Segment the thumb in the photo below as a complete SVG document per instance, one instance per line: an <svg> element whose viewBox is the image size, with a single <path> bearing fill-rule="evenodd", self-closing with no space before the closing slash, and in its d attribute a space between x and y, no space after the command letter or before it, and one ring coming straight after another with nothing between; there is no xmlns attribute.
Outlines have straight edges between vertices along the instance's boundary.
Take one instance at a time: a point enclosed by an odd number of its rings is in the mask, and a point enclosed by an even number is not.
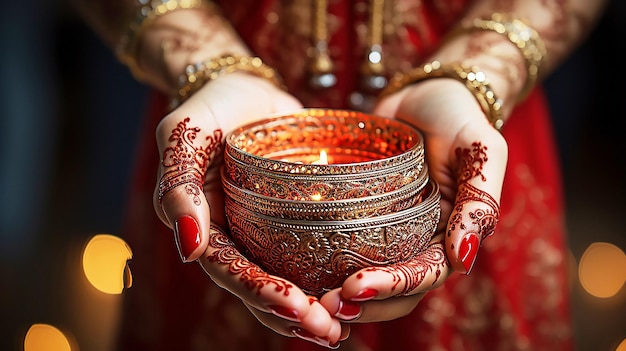
<svg viewBox="0 0 626 351"><path fill-rule="evenodd" d="M453 268L457 271L467 274L471 271L476 260L479 248L484 240L493 234L500 215L500 209L499 202L507 159L507 151L506 144L501 136L494 138L471 142L467 147L456 147L454 156L459 167L457 177L458 187L455 202L448 223L446 238L446 245L447 255Z"/></svg>
<svg viewBox="0 0 626 351"><path fill-rule="evenodd" d="M199 118L183 117L179 113L166 116L158 126L156 135L157 143L161 157L159 168L159 179L154 195L154 206L161 220L173 230L177 248L183 262L195 261L205 250L207 245L210 225L210 208L203 190L205 182L205 177L209 164L222 148L222 132L212 118Z"/></svg>

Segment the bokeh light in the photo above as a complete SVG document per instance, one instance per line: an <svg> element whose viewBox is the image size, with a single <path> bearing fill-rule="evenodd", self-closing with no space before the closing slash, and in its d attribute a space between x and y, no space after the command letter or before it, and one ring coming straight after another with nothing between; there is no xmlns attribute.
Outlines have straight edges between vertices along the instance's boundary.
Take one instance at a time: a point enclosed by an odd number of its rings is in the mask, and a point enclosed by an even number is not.
<svg viewBox="0 0 626 351"><path fill-rule="evenodd" d="M604 242L597 242L590 245L583 254L578 267L579 279L584 289L590 294L597 297L604 298L612 297L618 293L626 280L626 256L620 248L612 244Z"/></svg>
<svg viewBox="0 0 626 351"><path fill-rule="evenodd" d="M33 324L27 332L24 341L24 351L71 351L72 349L70 342L66 336L58 329L53 326L46 324Z"/></svg>
<svg viewBox="0 0 626 351"><path fill-rule="evenodd" d="M132 257L132 251L125 241L118 237L106 234L100 234L93 237L86 246L83 253L83 268L85 275L90 283L97 289L105 293L112 294L120 294L125 287L130 287L132 283L132 276L127 263Z"/></svg>
<svg viewBox="0 0 626 351"><path fill-rule="evenodd" d="M626 339L624 339L617 347L615 351L626 351Z"/></svg>

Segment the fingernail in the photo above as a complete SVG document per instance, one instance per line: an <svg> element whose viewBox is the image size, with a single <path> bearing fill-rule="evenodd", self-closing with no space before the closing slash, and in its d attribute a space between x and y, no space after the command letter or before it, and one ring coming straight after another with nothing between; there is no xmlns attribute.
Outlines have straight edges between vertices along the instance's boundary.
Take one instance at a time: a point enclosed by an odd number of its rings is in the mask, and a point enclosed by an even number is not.
<svg viewBox="0 0 626 351"><path fill-rule="evenodd" d="M349 299L349 300L354 301L365 301L369 300L373 298L378 295L378 291L379 290L368 288L361 291Z"/></svg>
<svg viewBox="0 0 626 351"><path fill-rule="evenodd" d="M471 271L475 262L480 244L479 236L475 233L471 233L464 236L462 240L459 247L459 257L464 266L466 273L464 274L469 274Z"/></svg>
<svg viewBox="0 0 626 351"><path fill-rule="evenodd" d="M183 262L187 262L188 258L199 245L201 240L200 230L196 221L192 216L184 216L179 218L175 222L174 231L179 254Z"/></svg>
<svg viewBox="0 0 626 351"><path fill-rule="evenodd" d="M345 300L341 299L339 304L339 308L337 313L335 313L335 317L337 317L347 321L355 319L361 315L361 309L360 304Z"/></svg>
<svg viewBox="0 0 626 351"><path fill-rule="evenodd" d="M276 315L280 317L291 321L298 322L300 321L298 313L298 311L284 307L285 306L275 305L270 305L272 306L268 306L268 307L274 315Z"/></svg>
<svg viewBox="0 0 626 351"><path fill-rule="evenodd" d="M340 346L339 342L331 343L329 339L320 337L315 335L304 329L296 327L292 327L291 330L292 334L304 340L306 340L331 349L336 349Z"/></svg>
<svg viewBox="0 0 626 351"><path fill-rule="evenodd" d="M339 341L334 343L330 343L328 346L328 348L333 349L338 349L340 345Z"/></svg>

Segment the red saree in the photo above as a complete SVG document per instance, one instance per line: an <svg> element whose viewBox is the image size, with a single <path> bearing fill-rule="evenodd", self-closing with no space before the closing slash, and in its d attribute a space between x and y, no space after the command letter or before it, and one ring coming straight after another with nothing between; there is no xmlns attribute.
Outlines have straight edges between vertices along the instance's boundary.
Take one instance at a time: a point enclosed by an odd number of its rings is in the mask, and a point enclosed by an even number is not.
<svg viewBox="0 0 626 351"><path fill-rule="evenodd" d="M509 145L509 163L502 196L501 219L495 234L485 242L470 276L455 274L440 288L428 294L410 315L390 322L353 326L350 338L342 343L341 350L567 350L572 348L569 311L567 267L562 198L559 169L546 102L540 89L536 89L525 102L517 107L503 130ZM136 171L130 200L125 238L135 253L130 266L134 277L133 287L124 292L124 314L120 326L119 350L323 350L319 346L293 338L283 337L261 325L236 298L213 284L198 264L182 264L178 256L171 231L158 220L152 206L152 196L159 157L152 132L168 106L165 97L156 94L144 127L147 132L137 156ZM367 24L367 1L330 1L328 25L331 51L338 85L323 91L310 88L307 79L307 51L311 45L310 0L279 1L269 0L244 0L222 2L224 12L254 52L280 71L291 92L308 107L349 108L350 93L358 89L360 64L366 51L364 35L358 29ZM397 0L385 10L393 14L393 28L388 28L383 47L386 67L391 72L420 64L467 5L465 0L431 1Z"/></svg>

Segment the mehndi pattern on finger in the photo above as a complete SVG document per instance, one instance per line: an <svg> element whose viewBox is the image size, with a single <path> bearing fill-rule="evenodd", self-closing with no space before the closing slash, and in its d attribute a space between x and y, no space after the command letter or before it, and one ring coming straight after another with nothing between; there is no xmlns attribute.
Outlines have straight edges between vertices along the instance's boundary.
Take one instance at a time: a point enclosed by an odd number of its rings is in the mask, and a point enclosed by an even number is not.
<svg viewBox="0 0 626 351"><path fill-rule="evenodd" d="M272 276L265 272L258 266L252 263L241 254L237 249L235 245L227 235L212 225L208 243L209 248L217 249L212 254L205 256L209 262L228 265L228 271L234 275L240 275L239 279L249 290L256 290L257 295L260 295L262 289L268 285L273 285L276 292L282 292L283 296L288 296L293 285L286 281Z"/></svg>
<svg viewBox="0 0 626 351"><path fill-rule="evenodd" d="M429 244L427 248L414 259L406 263L401 263L383 267L371 267L364 270L367 272L385 272L392 275L394 284L391 290L394 291L402 281L405 285L401 292L398 293L398 296L404 296L409 295L417 289L425 280L429 274L434 273L436 277L430 285L435 285L439 279L444 268L449 265L445 252L443 240ZM363 274L359 273L356 278L362 278Z"/></svg>
<svg viewBox="0 0 626 351"><path fill-rule="evenodd" d="M454 230L458 224L460 230L480 233L482 241L494 233L500 214L500 208L498 203L492 196L468 183L461 185L457 199L456 213L450 224L448 235L450 235L450 231ZM468 213L470 221L464 221L462 213L464 206L469 202L481 202L487 205L488 209L479 208Z"/></svg>
<svg viewBox="0 0 626 351"><path fill-rule="evenodd" d="M492 235L494 231L500 216L500 207L498 202L491 195L469 183L469 181L478 177L484 182L487 180L485 176L482 172L484 165L488 161L487 152L487 147L478 142L474 142L470 148L462 149L458 147L455 151L461 165L458 172L459 188L455 208L455 212L449 225L447 235L450 236L452 231L458 228L466 232L480 233L482 239ZM488 206L485 208L478 208L468 214L470 220L464 220L463 211L466 204L472 202L480 202Z"/></svg>
<svg viewBox="0 0 626 351"><path fill-rule="evenodd" d="M484 164L488 161L487 152L486 154L487 147L482 145L480 142L473 142L470 150L469 147L465 149L457 148L455 152L457 158L462 165L459 169L458 180L459 184L467 183L471 179L479 176L483 182L487 180L482 171Z"/></svg>
<svg viewBox="0 0 626 351"><path fill-rule="evenodd" d="M199 127L188 127L187 125L190 121L189 116L182 121L173 129L168 141L175 142L175 146L169 146L163 151L161 163L164 168L170 168L163 175L159 183L158 199L160 203L163 197L170 191L179 186L184 185L186 193L193 196L193 201L195 205L201 205L201 199L202 187L206 171L212 159L222 148L222 141L223 133L221 129L214 130L212 135L208 135L205 139L206 145L204 148L193 144L201 130Z"/></svg>

